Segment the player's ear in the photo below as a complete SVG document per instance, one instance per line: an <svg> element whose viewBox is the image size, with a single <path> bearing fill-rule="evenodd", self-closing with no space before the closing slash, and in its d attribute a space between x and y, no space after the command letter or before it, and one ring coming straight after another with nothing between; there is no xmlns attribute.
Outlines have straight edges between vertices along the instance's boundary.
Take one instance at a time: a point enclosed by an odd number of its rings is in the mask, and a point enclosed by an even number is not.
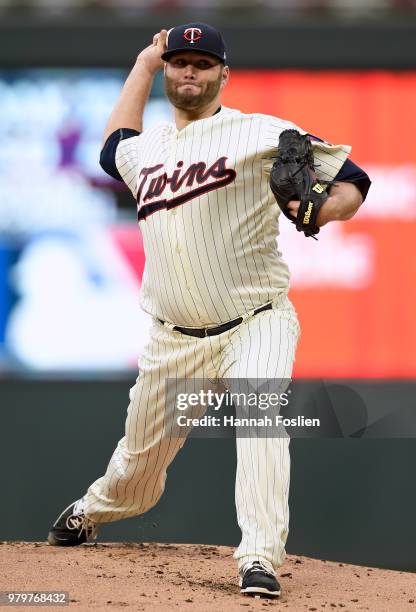
<svg viewBox="0 0 416 612"><path fill-rule="evenodd" d="M221 87L224 87L227 83L229 79L230 74L230 70L228 66L224 66L223 68L222 75L222 80Z"/></svg>

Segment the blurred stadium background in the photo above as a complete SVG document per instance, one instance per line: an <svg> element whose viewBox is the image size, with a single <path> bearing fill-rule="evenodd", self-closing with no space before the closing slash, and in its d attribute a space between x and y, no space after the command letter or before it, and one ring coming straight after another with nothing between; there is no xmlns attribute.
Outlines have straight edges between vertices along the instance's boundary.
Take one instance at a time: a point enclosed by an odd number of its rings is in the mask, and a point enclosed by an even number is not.
<svg viewBox="0 0 416 612"><path fill-rule="evenodd" d="M306 240L282 219L280 245L292 271L291 296L299 314L303 331L294 374L297 379L336 381L365 394L368 412L386 402L383 414L404 406L407 410L407 432L401 423L396 437L415 436L416 321L415 251L416 219L416 121L416 0L159 0L0 0L0 265L0 406L14 409L3 418L4 453L14 452L9 427L17 428L24 449L36 430L39 440L70 456L71 429L57 438L49 418L74 389L80 391L74 406L66 405L76 423L95 423L107 398L112 396L121 428L129 384L136 376L137 361L149 321L137 306L144 256L133 201L125 187L105 175L98 163L102 133L112 107L137 53L160 28L197 20L220 26L228 43L232 75L223 103L248 112L265 112L287 118L328 141L352 144L352 159L367 169L373 182L369 196L356 218L346 224L327 225L318 242ZM299 496L305 460L323 461L339 501L351 482L352 454L357 471L371 457L387 457L393 446L330 447L314 452L299 444L294 457L294 496ZM4 537L42 538L41 531L19 511L25 496L16 493L3 525L8 524ZM99 434L88 434L98 450L86 473L81 458L76 465L85 477L84 487L101 470L114 442L113 420L109 417L104 447ZM399 463L386 459L383 474L391 483L415 455L414 441L400 440L393 453ZM171 119L171 112L164 98L162 78L156 78L144 124ZM376 532L370 562L409 569L414 562L384 542L380 553ZM367 527L384 522L387 514L397 507L398 491L363 509ZM322 554L323 541L328 544L327 557L337 558L328 536L317 538L308 549L308 533L295 530L291 545L299 552ZM40 453L31 473L38 486L51 464L51 455ZM402 492L400 511L403 518L416 501L415 491ZM173 530L153 535L153 539L183 538ZM369 560L368 554L340 553L343 559ZM315 505L328 524L330 508ZM346 543L355 527L352 523L344 528ZM369 472L364 470L359 486L368 484ZM375 437L390 438L388 425ZM14 473L6 475L5 486L13 486ZM299 513L299 525L305 525L306 510ZM67 501L62 489L52 499ZM75 476L71 481L75 494L80 485ZM24 533L19 532L18 519L24 522ZM180 488L182 505L188 492ZM354 494L346 505L352 510Z"/></svg>

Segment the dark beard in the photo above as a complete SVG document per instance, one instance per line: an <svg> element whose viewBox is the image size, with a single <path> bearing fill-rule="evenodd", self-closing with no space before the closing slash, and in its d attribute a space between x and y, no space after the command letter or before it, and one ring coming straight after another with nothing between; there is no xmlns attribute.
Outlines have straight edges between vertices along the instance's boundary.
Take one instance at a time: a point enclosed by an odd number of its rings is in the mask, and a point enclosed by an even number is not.
<svg viewBox="0 0 416 612"><path fill-rule="evenodd" d="M216 81L210 82L207 84L205 89L199 92L199 94L185 93L179 93L171 79L165 75L165 92L172 105L177 108L183 110L194 110L205 107L216 97L219 92L222 80L222 74L220 73Z"/></svg>

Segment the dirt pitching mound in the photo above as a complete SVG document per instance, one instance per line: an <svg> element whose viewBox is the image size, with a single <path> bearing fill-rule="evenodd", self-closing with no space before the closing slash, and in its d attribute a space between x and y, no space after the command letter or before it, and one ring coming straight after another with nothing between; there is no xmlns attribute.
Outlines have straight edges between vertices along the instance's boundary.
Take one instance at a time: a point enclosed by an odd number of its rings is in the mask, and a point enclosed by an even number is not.
<svg viewBox="0 0 416 612"><path fill-rule="evenodd" d="M283 595L277 600L249 598L240 594L237 584L236 567L230 547L220 546L159 544L151 543L101 544L76 548L55 548L43 543L2 543L0 547L0 590L69 591L70 606L48 606L53 609L128 611L151 611L246 612L263 611L268 609L297 612L338 610L344 612L367 610L378 612L416 611L416 579L415 574L362 567L289 555L279 574ZM14 605L14 609L29 609Z"/></svg>

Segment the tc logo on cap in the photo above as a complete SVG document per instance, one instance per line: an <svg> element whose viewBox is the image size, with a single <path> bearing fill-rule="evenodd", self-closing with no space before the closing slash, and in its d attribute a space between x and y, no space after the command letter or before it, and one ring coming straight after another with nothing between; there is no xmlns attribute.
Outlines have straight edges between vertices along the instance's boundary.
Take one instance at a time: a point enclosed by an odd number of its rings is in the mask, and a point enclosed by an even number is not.
<svg viewBox="0 0 416 612"><path fill-rule="evenodd" d="M192 44L193 43L197 41L202 37L202 33L201 29L193 27L189 28L188 28L184 31L183 36L186 40Z"/></svg>

